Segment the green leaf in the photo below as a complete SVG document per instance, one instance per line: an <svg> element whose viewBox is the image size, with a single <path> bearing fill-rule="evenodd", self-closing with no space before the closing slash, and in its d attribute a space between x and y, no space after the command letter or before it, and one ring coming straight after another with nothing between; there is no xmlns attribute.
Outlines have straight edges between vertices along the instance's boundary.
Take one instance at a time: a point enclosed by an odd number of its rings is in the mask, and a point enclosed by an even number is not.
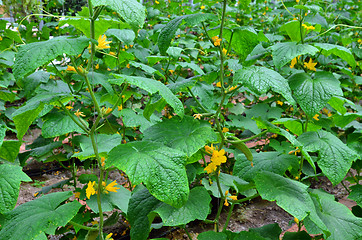
<svg viewBox="0 0 362 240"><path fill-rule="evenodd" d="M300 28L300 22L295 20L288 22L281 26L279 30L281 32L286 32L292 41L296 42L300 42L301 41ZM305 30L303 27L302 32L303 30L303 35L305 34Z"/></svg>
<svg viewBox="0 0 362 240"><path fill-rule="evenodd" d="M184 68L189 68L195 71L196 73L197 71L197 74L203 75L205 74L203 70L196 64L192 62L191 63L185 62L177 62L177 66L180 66Z"/></svg>
<svg viewBox="0 0 362 240"><path fill-rule="evenodd" d="M8 90L0 90L0 100L2 100L6 102L6 101L13 102L15 98L16 94Z"/></svg>
<svg viewBox="0 0 362 240"><path fill-rule="evenodd" d="M129 201L131 197L131 192L122 186L120 185L114 185L118 188L116 192L102 193L101 196L101 201L102 211L105 212L111 211L115 209L116 208L120 209L123 213L127 214ZM92 195L86 202L93 212L98 213L99 213L97 199L97 195ZM110 183L109 181L108 184Z"/></svg>
<svg viewBox="0 0 362 240"><path fill-rule="evenodd" d="M136 36L135 35L134 31L133 31L129 29L108 29L105 34L108 36L113 36L117 38L120 41L126 45L128 45L132 44Z"/></svg>
<svg viewBox="0 0 362 240"><path fill-rule="evenodd" d="M134 62L135 61L130 61L129 64L134 67L136 68L140 68L141 69L149 74L153 75L156 74L163 78L164 80L165 78L165 76L157 70L152 67L149 66L142 63Z"/></svg>
<svg viewBox="0 0 362 240"><path fill-rule="evenodd" d="M20 147L22 143L20 141L10 140L6 140L8 141L4 141L0 148L0 159L3 159L10 162L14 162L19 152Z"/></svg>
<svg viewBox="0 0 362 240"><path fill-rule="evenodd" d="M95 137L98 149L98 153L102 156L106 156L112 149L113 148L121 143L122 139L121 135L116 134L110 135L103 134L99 134ZM82 151L78 153L73 154L72 158L73 157L77 157L81 160L84 160L95 156L92 143L90 138L85 136L79 136L80 146L82 150Z"/></svg>
<svg viewBox="0 0 362 240"><path fill-rule="evenodd" d="M176 208L166 204L163 204L154 211L159 214L162 219L164 226L173 226L184 225L188 223L197 219L200 220L205 220L208 215L210 211L210 206L211 198L208 193L206 189L202 187L194 187L190 192L189 198L185 204L180 208Z"/></svg>
<svg viewBox="0 0 362 240"><path fill-rule="evenodd" d="M144 189L137 191L133 193L129 202L127 218L131 226L131 230L130 234L132 239L137 240L146 240L148 237L152 220L154 216L149 218L150 213L158 207L162 203L150 194L148 190L145 187Z"/></svg>
<svg viewBox="0 0 362 240"><path fill-rule="evenodd" d="M282 67L298 56L307 54L314 55L318 52L317 48L307 44L298 44L295 42L284 42L282 43L278 43L274 45L271 47L273 56L273 61L276 67L280 69Z"/></svg>
<svg viewBox="0 0 362 240"><path fill-rule="evenodd" d="M136 113L134 110L126 108L127 109L122 109L120 114L121 114L123 121L124 125L127 127L140 127L140 131L143 132L148 128L154 124L154 119L150 119L150 121L149 121L144 117L142 113L138 112ZM157 119L157 120L161 121L158 119Z"/></svg>
<svg viewBox="0 0 362 240"><path fill-rule="evenodd" d="M73 38L68 38L63 36L61 37L54 37L53 39L46 41L30 43L31 44L22 45L16 55L15 62L13 68L13 72L16 79L20 79L32 72L39 67L45 64L59 56L63 56L63 54L72 55L77 55L81 53L84 48L88 47L89 43L89 39L85 37Z"/></svg>
<svg viewBox="0 0 362 240"><path fill-rule="evenodd" d="M50 138L60 136L71 132L75 132L82 133L84 132L69 116L64 113L58 113L60 112L56 113L48 114L42 126L42 133L43 137L48 138Z"/></svg>
<svg viewBox="0 0 362 240"><path fill-rule="evenodd" d="M330 133L322 130L318 130L317 132L307 132L301 135L298 139L304 146L304 150L308 151L313 152L319 151L319 160L317 161L318 165L334 186L335 185L342 181L351 167L353 161L357 159L358 156L356 152L348 147L340 140L337 137Z"/></svg>
<svg viewBox="0 0 362 240"><path fill-rule="evenodd" d="M326 72L316 72L313 80L308 73L299 73L292 75L289 79L289 84L298 102L305 113L311 117L312 117L322 109L328 102L332 97L337 96L343 96L342 90L340 86L340 82L334 77L332 73Z"/></svg>
<svg viewBox="0 0 362 240"><path fill-rule="evenodd" d="M233 174L247 181L253 181L254 177L260 172L267 171L275 173L282 176L289 167L298 168L298 158L293 155L281 154L277 152L259 152L261 153L254 154L253 167L251 165L249 160L247 160L245 156L241 154L235 156L236 160L233 171Z"/></svg>
<svg viewBox="0 0 362 240"><path fill-rule="evenodd" d="M252 91L253 91L257 94L261 94L265 93L270 89L275 92L279 93L284 96L284 97L290 104L294 105L295 102L291 94L291 91L288 84L287 80L278 73L270 69L264 67L254 66L249 67L245 67L237 71L234 77L235 83L242 84L247 87Z"/></svg>
<svg viewBox="0 0 362 240"><path fill-rule="evenodd" d="M66 24L72 25L73 26L77 29L81 31L87 38L91 38L90 31L90 20L89 18L77 17L65 17L64 20L60 20L58 26L60 27ZM99 36L104 34L112 25L117 25L119 21L115 21L110 19L100 19L98 18L94 23L94 28L95 30L94 35L97 40Z"/></svg>
<svg viewBox="0 0 362 240"><path fill-rule="evenodd" d="M32 122L37 118L39 114L43 109L45 104L41 102L36 105L31 106L32 101L28 101L26 105L20 108L12 114L13 119L17 132L17 138L21 141L23 137L27 131Z"/></svg>
<svg viewBox="0 0 362 240"><path fill-rule="evenodd" d="M200 240L226 240L228 239L226 234L221 232L209 231L205 232L203 232L199 234L197 239Z"/></svg>
<svg viewBox="0 0 362 240"><path fill-rule="evenodd" d="M167 147L159 143L146 141L141 142L133 142L120 145L112 149L106 162L107 167L115 166L125 172L134 186L143 182L149 190L151 194L161 201L175 207L180 207L187 201L189 192L188 182L185 167L185 155L178 150Z"/></svg>
<svg viewBox="0 0 362 240"><path fill-rule="evenodd" d="M22 170L20 166L5 164L1 164L0 167L0 213L3 214L13 209L17 202L20 187L20 183L23 181L28 182L33 180L27 176Z"/></svg>
<svg viewBox="0 0 362 240"><path fill-rule="evenodd" d="M165 55L168 48L169 48L171 41L174 37L177 30L183 21L184 20L187 25L191 25L192 26L209 19L215 19L216 15L209 13L197 13L195 14L180 16L174 19L169 22L162 28L158 37L158 46L160 51L162 55Z"/></svg>
<svg viewBox="0 0 362 240"><path fill-rule="evenodd" d="M186 153L187 157L190 157L194 154L201 148L202 148L208 143L216 139L216 135L208 122L199 121L190 116L185 116L182 120L175 118L167 119L163 121L152 126L144 131L144 140L149 141L153 141L162 143L167 146L176 149L180 150Z"/></svg>
<svg viewBox="0 0 362 240"><path fill-rule="evenodd" d="M312 239L308 233L304 231L299 231L301 232L286 232L283 237L283 240L312 240Z"/></svg>
<svg viewBox="0 0 362 240"><path fill-rule="evenodd" d="M353 200L360 206L362 206L362 185L353 185L355 186L351 186L350 188L352 191L348 197L348 198Z"/></svg>
<svg viewBox="0 0 362 240"><path fill-rule="evenodd" d="M0 239L25 240L31 240L44 232L48 234L54 234L57 227L66 225L76 214L81 206L81 204L76 201L61 205L59 205L73 195L69 190L68 192L59 192L46 195L32 201L24 203L15 209L5 214L4 213L5 221L0 232Z"/></svg>
<svg viewBox="0 0 362 240"><path fill-rule="evenodd" d="M138 77L123 75L115 74L113 75L119 79L114 79L109 81L115 84L121 84L125 81L131 84L143 89L152 94L156 93L158 92L174 110L176 114L183 118L184 114L184 110L183 105L179 99L172 93L170 89L160 82L153 79L146 78L142 77Z"/></svg>
<svg viewBox="0 0 362 240"><path fill-rule="evenodd" d="M93 6L93 7L102 6L100 5L108 6L119 14L127 23L131 25L131 27L135 29L139 29L143 27L146 16L146 11L144 6L136 0L92 0Z"/></svg>
<svg viewBox="0 0 362 240"><path fill-rule="evenodd" d="M233 36L231 44L232 47L239 56L240 60L243 61L245 60L247 56L251 53L255 46L259 43L258 36L254 29L253 29L249 27L244 27L240 28L234 29ZM226 32L225 36L224 36L227 41L229 41L230 40L231 32Z"/></svg>
<svg viewBox="0 0 362 240"><path fill-rule="evenodd" d="M323 222L317 216L314 204L308 192L307 193L308 186L300 182L286 178L277 174L269 172L264 172L258 174L254 179L257 189L263 199L270 201L276 201L276 204L295 217L300 221L308 216L323 229L326 231L326 228Z"/></svg>
<svg viewBox="0 0 362 240"><path fill-rule="evenodd" d="M273 240L279 240L279 237L282 232L282 230L277 223L273 223L275 224L270 224L257 228L251 228L250 227L249 232L254 232L259 233L259 235L268 239Z"/></svg>
<svg viewBox="0 0 362 240"><path fill-rule="evenodd" d="M317 189L310 189L310 195L313 200L317 213L319 217L327 227L331 234L330 236L324 234L326 239L339 239L352 240L359 239L359 237L362 237L362 218L359 218L353 215L351 211L344 205L335 201L334 195L329 194L321 190ZM314 233L315 229L314 224L310 222L309 217L305 221L305 225L308 232Z"/></svg>
<svg viewBox="0 0 362 240"><path fill-rule="evenodd" d="M313 44L318 48L324 50L321 50L321 53L326 56L333 54L341 58L347 62L352 68L356 67L356 62L350 50L342 46L332 44L324 43L317 43Z"/></svg>
<svg viewBox="0 0 362 240"><path fill-rule="evenodd" d="M0 126L0 150L3 143L3 141L6 135L6 129L7 131L6 125L2 124Z"/></svg>

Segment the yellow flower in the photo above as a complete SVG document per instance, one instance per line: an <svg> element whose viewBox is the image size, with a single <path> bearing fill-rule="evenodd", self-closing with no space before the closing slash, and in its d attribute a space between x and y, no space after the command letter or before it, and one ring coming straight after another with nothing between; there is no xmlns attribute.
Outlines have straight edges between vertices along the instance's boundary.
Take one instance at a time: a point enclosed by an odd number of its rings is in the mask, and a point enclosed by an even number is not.
<svg viewBox="0 0 362 240"><path fill-rule="evenodd" d="M276 103L281 106L283 105L283 102L278 100L277 99Z"/></svg>
<svg viewBox="0 0 362 240"><path fill-rule="evenodd" d="M117 107L118 111L121 111L123 109L122 105L121 105Z"/></svg>
<svg viewBox="0 0 362 240"><path fill-rule="evenodd" d="M110 233L106 236L106 240L113 240L112 236L113 234L114 233Z"/></svg>
<svg viewBox="0 0 362 240"><path fill-rule="evenodd" d="M159 4L159 1L156 0L155 3L158 4Z"/></svg>
<svg viewBox="0 0 362 240"><path fill-rule="evenodd" d="M205 147L205 151L211 154L213 153L214 149L213 144L211 144L211 147L206 145Z"/></svg>
<svg viewBox="0 0 362 240"><path fill-rule="evenodd" d="M105 187L106 193L111 192L117 192L117 188L118 189L120 188L114 186L118 184L116 182L115 180L109 184Z"/></svg>
<svg viewBox="0 0 362 240"><path fill-rule="evenodd" d="M66 106L66 109L70 110L74 108L71 106Z"/></svg>
<svg viewBox="0 0 362 240"><path fill-rule="evenodd" d="M223 134L224 133L225 133L229 131L229 129L225 127L222 129Z"/></svg>
<svg viewBox="0 0 362 240"><path fill-rule="evenodd" d="M221 87L221 82L217 82L216 85L216 87Z"/></svg>
<svg viewBox="0 0 362 240"><path fill-rule="evenodd" d="M113 56L117 55L116 54L116 53L111 51L109 54Z"/></svg>
<svg viewBox="0 0 362 240"><path fill-rule="evenodd" d="M225 56L227 53L227 49L223 48L223 50L222 51Z"/></svg>
<svg viewBox="0 0 362 240"><path fill-rule="evenodd" d="M307 30L313 30L316 28L313 26L307 26L306 24L302 24L303 27Z"/></svg>
<svg viewBox="0 0 362 240"><path fill-rule="evenodd" d="M266 12L264 10L263 15L266 15Z"/></svg>
<svg viewBox="0 0 362 240"><path fill-rule="evenodd" d="M95 182L94 180L93 182L89 181L88 186L86 190L86 195L89 200L90 198L90 196L96 194L96 192L94 188Z"/></svg>
<svg viewBox="0 0 362 240"><path fill-rule="evenodd" d="M220 46L220 42L223 40L218 37L219 36L214 36L213 38L212 36L213 43L214 41L214 46Z"/></svg>
<svg viewBox="0 0 362 240"><path fill-rule="evenodd" d="M296 0L296 3L299 3L300 0Z"/></svg>
<svg viewBox="0 0 362 240"><path fill-rule="evenodd" d="M205 6L203 4L200 8L203 10L204 8L205 10Z"/></svg>
<svg viewBox="0 0 362 240"><path fill-rule="evenodd" d="M297 58L293 58L295 59L292 59L291 63L290 68L294 68L295 64L297 64Z"/></svg>
<svg viewBox="0 0 362 240"><path fill-rule="evenodd" d="M74 194L75 198L78 198L79 200L80 196L80 192L75 192Z"/></svg>
<svg viewBox="0 0 362 240"><path fill-rule="evenodd" d="M298 218L295 217L294 219L294 223L295 221L298 225L299 221Z"/></svg>
<svg viewBox="0 0 362 240"><path fill-rule="evenodd" d="M217 169L217 165L215 163L211 162L211 164L210 162L206 168L203 169L208 173L208 174L216 170Z"/></svg>
<svg viewBox="0 0 362 240"><path fill-rule="evenodd" d="M105 163L105 158L103 157L101 157L101 166L104 167Z"/></svg>
<svg viewBox="0 0 362 240"><path fill-rule="evenodd" d="M98 49L107 49L111 47L108 44L112 42L113 41L106 41L107 39L106 35L100 35L98 39L98 45L95 47Z"/></svg>
<svg viewBox="0 0 362 240"><path fill-rule="evenodd" d="M84 117L86 116L82 113L84 112L80 112L79 109L74 113L77 117L81 116Z"/></svg>
<svg viewBox="0 0 362 240"><path fill-rule="evenodd" d="M238 87L236 86L232 86L231 88L230 86L229 92L230 92L236 89Z"/></svg>
<svg viewBox="0 0 362 240"><path fill-rule="evenodd" d="M174 72L175 71L171 69L169 70L170 74L173 74Z"/></svg>
<svg viewBox="0 0 362 240"><path fill-rule="evenodd" d="M76 69L72 66L68 65L66 71L72 71L76 72Z"/></svg>
<svg viewBox="0 0 362 240"><path fill-rule="evenodd" d="M318 117L320 116L317 114L316 113L313 117L313 119L317 120L318 121L319 121Z"/></svg>
<svg viewBox="0 0 362 240"><path fill-rule="evenodd" d="M99 69L99 64L96 64L95 69L99 70L97 69Z"/></svg>
<svg viewBox="0 0 362 240"><path fill-rule="evenodd" d="M227 200L227 198L225 198L224 205L225 206L229 206L229 204Z"/></svg>
<svg viewBox="0 0 362 240"><path fill-rule="evenodd" d="M224 156L225 154L225 150L223 149L219 150L221 151L214 150L212 154L211 161L217 165L221 165L221 163L225 163L227 160L226 156Z"/></svg>
<svg viewBox="0 0 362 240"><path fill-rule="evenodd" d="M193 115L194 119L200 119L201 121L202 114L195 114Z"/></svg>
<svg viewBox="0 0 362 240"><path fill-rule="evenodd" d="M312 59L310 58L308 63L306 62L304 62L304 67L305 67L310 70L316 71L315 65L316 67L317 63L313 63Z"/></svg>
<svg viewBox="0 0 362 240"><path fill-rule="evenodd" d="M105 112L105 114L109 114L112 110L112 108L107 108Z"/></svg>
<svg viewBox="0 0 362 240"><path fill-rule="evenodd" d="M237 196L230 196L228 197L235 201L237 200Z"/></svg>
<svg viewBox="0 0 362 240"><path fill-rule="evenodd" d="M57 30L60 28L57 26L54 28Z"/></svg>

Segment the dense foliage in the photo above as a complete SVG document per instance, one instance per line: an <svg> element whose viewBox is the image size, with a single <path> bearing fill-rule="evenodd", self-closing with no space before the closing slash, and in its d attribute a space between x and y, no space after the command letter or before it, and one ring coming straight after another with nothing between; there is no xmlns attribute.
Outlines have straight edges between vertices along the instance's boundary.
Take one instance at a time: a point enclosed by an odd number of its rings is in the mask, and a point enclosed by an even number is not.
<svg viewBox="0 0 362 240"><path fill-rule="evenodd" d="M137 240L147 239L152 228L163 226L178 226L187 230L187 224L197 219L213 225L215 230L201 233L197 239L278 239L282 229L276 224L232 234L227 228L234 206L258 197L276 203L295 218L300 231L284 235L284 239L311 239L310 234L316 239L354 240L362 238L362 218L358 213L362 206L361 170L362 136L361 113L362 53L361 0L323 1L252 1L208 0L180 1L146 1L142 4L135 0L90 0L73 16L58 16L54 10L59 2L49 1L41 18L36 13L11 25L0 19L0 123L0 239L47 239L47 235L62 234L62 239L111 239L113 235L104 233L103 227L117 222L120 218L128 220L130 238ZM32 181L22 170L30 158L42 162L56 161L70 171L73 177L37 193L35 199L15 208L21 182ZM349 198L357 202L354 213L323 190L311 188L310 180L325 175L334 186L346 180L351 183ZM24 152L18 153L25 134L33 128L40 128L42 133ZM109 178L110 171L119 171L125 180L122 184ZM74 191L48 192L65 185L73 186ZM226 223L220 227L220 216L223 211L228 211ZM78 168L92 169L92 174L77 175ZM40 20L46 21L42 29L34 30ZM17 140L7 139L12 134L16 134ZM157 216L161 223L151 224ZM308 233L300 230L303 225Z"/></svg>

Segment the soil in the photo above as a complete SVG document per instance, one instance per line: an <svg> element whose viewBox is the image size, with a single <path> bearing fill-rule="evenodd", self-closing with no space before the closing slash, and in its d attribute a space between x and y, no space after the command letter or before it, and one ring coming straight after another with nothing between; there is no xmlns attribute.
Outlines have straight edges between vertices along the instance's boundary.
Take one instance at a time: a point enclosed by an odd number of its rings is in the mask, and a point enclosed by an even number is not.
<svg viewBox="0 0 362 240"><path fill-rule="evenodd" d="M245 231L251 228L257 228L268 224L277 223L283 231L296 231L296 225L292 226L293 220L292 216L276 205L276 203L263 200L260 197L248 202L243 205L239 205L235 207L227 229L234 232ZM36 176L31 176L32 182L21 184L19 197L17 202L17 206L24 203L35 199L36 194L42 187L52 185L71 177L71 172L60 168L57 164L49 163L46 167L49 171L39 170L41 166L44 167L44 163L40 163L31 158L24 169L25 173L30 171L40 173ZM340 184L333 186L326 177L320 177L319 181L311 180L311 188L322 188L329 193L335 195L336 199L350 208L356 203L346 198L349 192ZM159 238L163 237L169 239L188 239L187 235L184 230L179 228L163 227L163 228L151 231L150 238ZM117 224L111 227L106 227L105 232L112 232L114 240L121 239L129 239L129 229L127 223L121 218ZM205 231L213 230L214 226L211 224L206 224L200 221L195 221L185 226L193 239L197 239L198 234ZM21 151L25 151L25 144L29 144L40 135L40 130L34 130L30 135L26 135L24 139L27 142L21 147ZM110 172L110 178L122 185L126 181L118 171ZM226 207L221 215L220 223L222 228L226 220L228 207ZM81 169L77 173L78 176L85 173L90 173L90 171ZM74 190L74 188L66 185L63 189L63 191ZM50 239L60 239L60 236L50 236ZM62 189L53 189L49 192L62 191ZM349 183L345 180L344 183L348 187ZM213 219L211 215L209 219Z"/></svg>

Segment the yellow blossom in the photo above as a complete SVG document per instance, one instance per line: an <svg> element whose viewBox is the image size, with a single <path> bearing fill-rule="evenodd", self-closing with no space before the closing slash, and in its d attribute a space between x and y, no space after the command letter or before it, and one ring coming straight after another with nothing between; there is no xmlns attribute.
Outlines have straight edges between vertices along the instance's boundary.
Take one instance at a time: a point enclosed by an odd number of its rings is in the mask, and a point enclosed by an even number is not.
<svg viewBox="0 0 362 240"><path fill-rule="evenodd" d="M94 188L95 182L94 180L93 182L89 181L88 186L86 190L86 195L89 200L90 198L90 196L96 194L96 192Z"/></svg>
<svg viewBox="0 0 362 240"><path fill-rule="evenodd" d="M298 225L299 221L298 218L295 217L294 219L294 223L295 221Z"/></svg>
<svg viewBox="0 0 362 240"><path fill-rule="evenodd" d="M118 111L121 111L123 109L122 105L121 105L117 107Z"/></svg>
<svg viewBox="0 0 362 240"><path fill-rule="evenodd" d="M223 134L224 133L225 133L229 131L229 129L225 127L222 129Z"/></svg>
<svg viewBox="0 0 362 240"><path fill-rule="evenodd" d="M70 110L74 108L71 106L66 106L66 109Z"/></svg>
<svg viewBox="0 0 362 240"><path fill-rule="evenodd" d="M250 22L253 18L249 18Z"/></svg>
<svg viewBox="0 0 362 240"><path fill-rule="evenodd" d="M112 110L112 108L107 108L105 112L105 114L109 114Z"/></svg>
<svg viewBox="0 0 362 240"><path fill-rule="evenodd" d="M34 192L34 197L37 197L39 193L40 192L36 192L35 194Z"/></svg>
<svg viewBox="0 0 362 240"><path fill-rule="evenodd" d="M68 65L66 71L72 71L76 72L76 69L72 66Z"/></svg>
<svg viewBox="0 0 362 240"><path fill-rule="evenodd" d="M297 57L293 59L292 59L291 63L290 68L294 68L295 64L297 64L297 63L300 58L300 57L299 55L297 59Z"/></svg>
<svg viewBox="0 0 362 240"><path fill-rule="evenodd" d="M313 26L307 26L306 24L302 24L303 27L307 30L313 30L316 28Z"/></svg>
<svg viewBox="0 0 362 240"><path fill-rule="evenodd" d="M92 221L91 223L94 225L98 224L98 221Z"/></svg>
<svg viewBox="0 0 362 240"><path fill-rule="evenodd" d="M296 3L299 3L300 0L296 0Z"/></svg>
<svg viewBox="0 0 362 240"><path fill-rule="evenodd" d="M313 119L317 120L318 121L319 121L318 117L320 116L317 114L316 113L313 117Z"/></svg>
<svg viewBox="0 0 362 240"><path fill-rule="evenodd" d="M57 30L60 28L57 26L54 28Z"/></svg>
<svg viewBox="0 0 362 240"><path fill-rule="evenodd" d="M225 163L227 160L226 156L224 156L225 154L225 150L223 149L219 150L221 151L214 150L212 154L211 161L216 164L219 165L221 165L221 163Z"/></svg>
<svg viewBox="0 0 362 240"><path fill-rule="evenodd" d="M205 10L205 6L203 4L200 8L203 10L204 8Z"/></svg>
<svg viewBox="0 0 362 240"><path fill-rule="evenodd" d="M175 71L171 69L169 70L170 74L173 74L174 72Z"/></svg>
<svg viewBox="0 0 362 240"><path fill-rule="evenodd" d="M113 234L114 233L110 233L106 236L106 240L113 240L112 236Z"/></svg>
<svg viewBox="0 0 362 240"><path fill-rule="evenodd" d="M304 62L304 67L305 67L310 70L316 71L315 65L316 67L317 63L313 63L312 59L310 58L308 63L306 62Z"/></svg>
<svg viewBox="0 0 362 240"><path fill-rule="evenodd" d="M195 114L193 115L194 119L200 119L201 121L202 114Z"/></svg>
<svg viewBox="0 0 362 240"><path fill-rule="evenodd" d="M109 184L105 187L105 190L111 192L117 192L117 188L118 189L120 188L114 186L118 184L116 182L115 180Z"/></svg>
<svg viewBox="0 0 362 240"><path fill-rule="evenodd" d="M208 173L214 172L217 168L217 165L215 163L211 162L212 163L209 163L207 167L203 169L207 172Z"/></svg>
<svg viewBox="0 0 362 240"><path fill-rule="evenodd" d="M230 196L228 197L235 201L237 200L237 196Z"/></svg>
<svg viewBox="0 0 362 240"><path fill-rule="evenodd" d="M101 166L104 167L105 163L105 158L103 157L101 157Z"/></svg>
<svg viewBox="0 0 362 240"><path fill-rule="evenodd" d="M236 86L232 86L231 88L230 86L229 92L230 92L236 89L238 87Z"/></svg>
<svg viewBox="0 0 362 240"><path fill-rule="evenodd" d="M205 151L211 154L213 153L214 149L213 145L211 143L211 147L207 145L205 147Z"/></svg>
<svg viewBox="0 0 362 240"><path fill-rule="evenodd" d="M78 198L79 200L80 196L80 192L75 192L74 194L75 198Z"/></svg>
<svg viewBox="0 0 362 240"><path fill-rule="evenodd" d="M107 49L111 47L108 44L112 42L113 41L106 41L107 39L106 35L100 35L98 39L98 45L95 47L98 49Z"/></svg>
<svg viewBox="0 0 362 240"><path fill-rule="evenodd" d="M82 111L81 113L78 108L78 110L74 113L77 117L82 116L80 117L85 117L85 116Z"/></svg>
<svg viewBox="0 0 362 240"><path fill-rule="evenodd" d="M229 206L229 204L227 200L227 198L225 198L224 205L225 206Z"/></svg>
<svg viewBox="0 0 362 240"><path fill-rule="evenodd" d="M278 100L277 99L276 103L281 106L283 105L283 102Z"/></svg>
<svg viewBox="0 0 362 240"><path fill-rule="evenodd" d="M225 56L227 53L227 49L223 48L222 51Z"/></svg>
<svg viewBox="0 0 362 240"><path fill-rule="evenodd" d="M221 82L217 82L216 85L216 87L221 87Z"/></svg>
<svg viewBox="0 0 362 240"><path fill-rule="evenodd" d="M222 38L221 40L218 36L214 36L213 38L212 36L212 41L214 42L214 46L220 46L220 44L222 40Z"/></svg>
<svg viewBox="0 0 362 240"><path fill-rule="evenodd" d="M129 68L130 68L130 64L127 64L126 67Z"/></svg>
<svg viewBox="0 0 362 240"><path fill-rule="evenodd" d="M95 69L98 70L99 68L99 64L96 64Z"/></svg>
<svg viewBox="0 0 362 240"><path fill-rule="evenodd" d="M159 4L159 1L156 0L155 3L158 4Z"/></svg>

